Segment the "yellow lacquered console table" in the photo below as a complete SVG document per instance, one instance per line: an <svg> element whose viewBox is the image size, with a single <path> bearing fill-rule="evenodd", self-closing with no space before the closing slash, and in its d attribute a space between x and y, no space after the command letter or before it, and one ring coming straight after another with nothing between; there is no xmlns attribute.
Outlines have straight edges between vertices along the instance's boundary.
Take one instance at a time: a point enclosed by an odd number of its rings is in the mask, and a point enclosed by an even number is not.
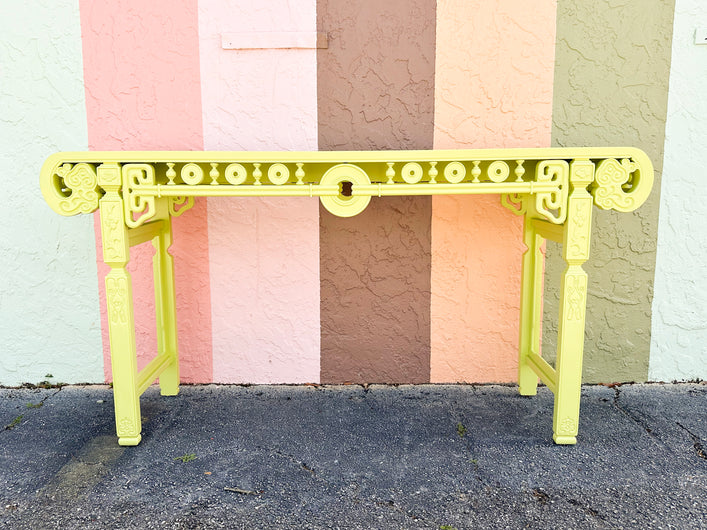
<svg viewBox="0 0 707 530"><path fill-rule="evenodd" d="M535 395L539 378L554 392L553 439L557 444L575 444L578 430L587 287L587 275L581 266L589 257L592 205L628 213L643 204L653 184L653 166L644 152L633 148L550 148L540 149L340 152L91 152L57 153L48 158L41 169L41 190L48 204L58 213L68 216L100 210L104 262L112 268L106 278L106 289L117 434L121 445L137 445L141 439L140 395L158 377L162 395L178 394L179 374L173 261L168 249L172 243L171 219L192 207L195 196L317 196L328 211L339 216L354 216L365 209L372 197L407 195L500 194L503 205L517 215L523 215L525 252L522 267L519 357L519 390L522 395ZM126 271L130 247L150 241L155 246L154 273L158 351L156 356L142 371L137 371L133 305L130 274ZM562 276L557 356L554 368L540 356L543 263L541 247L545 238L560 243L567 266Z"/></svg>

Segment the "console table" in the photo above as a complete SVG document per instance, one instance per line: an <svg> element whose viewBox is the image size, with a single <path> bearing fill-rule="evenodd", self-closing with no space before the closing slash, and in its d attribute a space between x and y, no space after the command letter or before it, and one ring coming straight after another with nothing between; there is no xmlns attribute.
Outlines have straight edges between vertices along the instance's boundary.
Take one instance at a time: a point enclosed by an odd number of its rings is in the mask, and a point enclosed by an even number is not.
<svg viewBox="0 0 707 530"><path fill-rule="evenodd" d="M361 213L373 197L404 195L499 194L503 205L515 214L524 216L523 239L527 247L522 264L518 387L521 395L535 395L539 379L554 393L553 438L557 444L575 444L578 430L587 287L587 275L581 266L589 257L592 205L628 213L643 204L653 184L653 167L646 154L634 148L546 148L482 150L335 152L71 152L51 154L41 169L40 182L44 199L57 213L67 216L100 211L103 259L111 269L105 279L117 434L121 445L137 445L141 440L140 394L158 377L162 395L177 395L180 381L179 373L173 260L169 250L172 240L171 219L191 208L195 197L245 196L317 196L330 213L345 217ZM144 369L137 371L131 278L126 269L132 246L151 241L155 248L154 267L158 353ZM542 242L547 239L560 243L567 266L562 275L556 364L554 368L540 356L543 277Z"/></svg>

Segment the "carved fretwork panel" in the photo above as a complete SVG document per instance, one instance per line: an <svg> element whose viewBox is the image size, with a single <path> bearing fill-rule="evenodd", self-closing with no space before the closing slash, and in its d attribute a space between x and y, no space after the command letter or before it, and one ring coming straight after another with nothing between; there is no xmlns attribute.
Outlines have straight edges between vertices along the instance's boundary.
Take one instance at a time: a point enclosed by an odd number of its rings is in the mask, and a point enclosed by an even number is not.
<svg viewBox="0 0 707 530"><path fill-rule="evenodd" d="M301 152L129 152L59 153L49 158L42 169L42 190L48 203L60 214L69 215L94 211L101 197L118 177L125 224L130 228L138 227L156 216L155 200L162 197L169 198L169 213L175 217L190 209L196 196L318 196L328 210L339 216L355 215L364 209L372 197L412 195L500 194L503 205L518 215L526 213L532 199L533 215L556 224L563 224L567 218L571 160L582 160L592 176L587 186L593 201L599 207L628 211L636 208L646 199L652 184L652 165L643 152L634 149L602 148L463 150L451 151ZM104 178L96 178L96 166L106 168Z"/></svg>

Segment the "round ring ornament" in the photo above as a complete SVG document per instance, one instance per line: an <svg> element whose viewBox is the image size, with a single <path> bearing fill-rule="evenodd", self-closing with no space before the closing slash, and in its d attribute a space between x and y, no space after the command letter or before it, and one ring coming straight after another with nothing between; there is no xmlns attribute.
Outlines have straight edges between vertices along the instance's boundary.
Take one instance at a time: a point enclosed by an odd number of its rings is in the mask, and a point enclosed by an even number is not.
<svg viewBox="0 0 707 530"><path fill-rule="evenodd" d="M404 181L409 184L414 184L419 183L423 175L423 170L419 163L411 162L405 164L402 169L401 174Z"/></svg>
<svg viewBox="0 0 707 530"><path fill-rule="evenodd" d="M271 165L268 170L268 178L272 183L276 185L280 185L284 184L289 180L290 172L288 168L284 164L280 163L276 163Z"/></svg>
<svg viewBox="0 0 707 530"><path fill-rule="evenodd" d="M187 163L182 167L181 172L181 177L185 184L192 185L197 185L201 183L203 179L203 170L197 164L193 163Z"/></svg>
<svg viewBox="0 0 707 530"><path fill-rule="evenodd" d="M244 183L247 177L247 171L243 165L237 163L233 163L228 165L225 171L225 177L228 182L233 185L239 185Z"/></svg>
<svg viewBox="0 0 707 530"><path fill-rule="evenodd" d="M508 164L504 161L495 161L489 165L487 172L489 179L495 183L499 183L503 182L509 177L510 171Z"/></svg>
<svg viewBox="0 0 707 530"><path fill-rule="evenodd" d="M340 217L352 217L360 213L366 208L370 201L371 196L345 196L341 193L336 196L321 196L320 199L323 206L331 213ZM321 178L320 185L325 186L339 186L346 181L356 186L370 185L370 180L367 174L360 167L350 164L339 164L329 169Z"/></svg>
<svg viewBox="0 0 707 530"><path fill-rule="evenodd" d="M459 183L463 181L466 175L466 169L464 165L460 162L451 162L446 165L444 171L444 175L447 181L454 184Z"/></svg>

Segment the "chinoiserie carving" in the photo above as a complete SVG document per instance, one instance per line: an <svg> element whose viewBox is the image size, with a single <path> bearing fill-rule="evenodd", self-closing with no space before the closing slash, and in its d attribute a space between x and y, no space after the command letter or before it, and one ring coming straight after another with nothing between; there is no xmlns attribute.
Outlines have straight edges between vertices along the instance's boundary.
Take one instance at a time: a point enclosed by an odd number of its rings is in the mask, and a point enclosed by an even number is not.
<svg viewBox="0 0 707 530"><path fill-rule="evenodd" d="M511 193L506 194L501 194L501 204L506 208L512 212L517 215L524 215L527 211L527 202L528 198L525 194Z"/></svg>
<svg viewBox="0 0 707 530"><path fill-rule="evenodd" d="M180 216L185 212L193 207L194 203L194 196L179 196L175 197L169 197L169 212L171 216L176 217Z"/></svg>
<svg viewBox="0 0 707 530"><path fill-rule="evenodd" d="M129 298L127 277L116 277L106 276L106 293L110 323L115 324L126 324L128 321L128 310Z"/></svg>
<svg viewBox="0 0 707 530"><path fill-rule="evenodd" d="M589 252L591 225L591 200L577 201L570 206L570 215L574 221L568 225L569 234L567 239L569 247L566 252L568 260L586 260L588 256Z"/></svg>
<svg viewBox="0 0 707 530"><path fill-rule="evenodd" d="M124 237L124 228L122 224L121 206L120 202L111 202L105 201L101 206L101 221L104 261L108 263L127 262Z"/></svg>
<svg viewBox="0 0 707 530"><path fill-rule="evenodd" d="M578 425L576 420L568 416L563 419L560 424L560 432L564 434L575 434L578 429Z"/></svg>
<svg viewBox="0 0 707 530"><path fill-rule="evenodd" d="M538 163L536 170L536 182L541 183L552 183L556 185L555 189L536 193L535 204L535 208L538 214L544 217L551 222L557 224L561 224L565 221L567 213L566 206L567 205L569 176L569 164L564 160L544 160Z"/></svg>
<svg viewBox="0 0 707 530"><path fill-rule="evenodd" d="M120 436L129 435L134 435L137 431L134 420L127 416L123 416L120 420L117 425L117 434Z"/></svg>
<svg viewBox="0 0 707 530"><path fill-rule="evenodd" d="M587 277L580 268L580 274L567 275L566 280L566 291L565 295L566 305L566 318L570 321L578 321L584 319L586 308L586 291Z"/></svg>
<svg viewBox="0 0 707 530"><path fill-rule="evenodd" d="M603 209L612 209L623 212L633 211L641 205L647 198L652 186L653 176L653 170L649 160L638 162L628 158L624 158L620 161L610 158L599 162L594 179L595 185L593 190L594 202L597 206Z"/></svg>
<svg viewBox="0 0 707 530"><path fill-rule="evenodd" d="M127 226L133 228L139 226L151 218L155 215L155 197L138 194L137 189L141 186L151 186L155 184L155 174L154 167L150 164L137 163L133 164L124 164L122 167L124 197L128 197L123 199L125 222ZM182 168L182 178L184 178L185 171ZM194 164L190 164L197 168L201 171L199 167Z"/></svg>
<svg viewBox="0 0 707 530"><path fill-rule="evenodd" d="M81 213L91 213L97 209L100 196L96 173L92 164L84 163L73 164L69 163L63 163L54 170L51 177L42 181L42 190L46 200L58 213L67 216L75 215Z"/></svg>

